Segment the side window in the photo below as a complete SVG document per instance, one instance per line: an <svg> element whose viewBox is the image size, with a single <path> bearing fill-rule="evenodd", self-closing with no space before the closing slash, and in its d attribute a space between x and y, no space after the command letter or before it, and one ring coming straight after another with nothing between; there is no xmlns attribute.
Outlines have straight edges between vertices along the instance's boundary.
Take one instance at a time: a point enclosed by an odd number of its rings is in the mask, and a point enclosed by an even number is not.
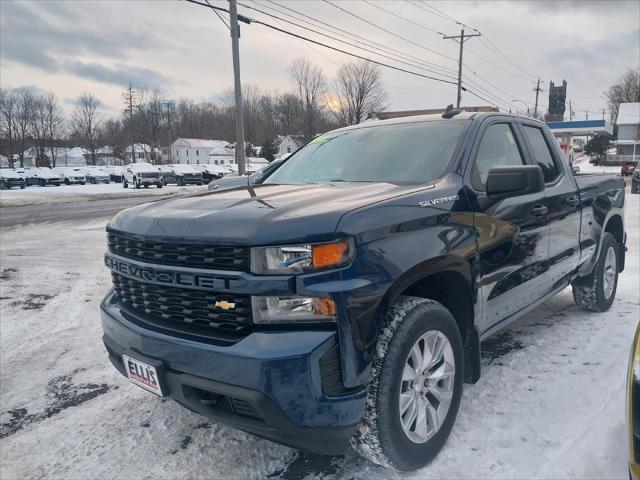
<svg viewBox="0 0 640 480"><path fill-rule="evenodd" d="M472 172L472 183L475 189L484 191L489 170L494 167L499 166L512 166L523 165L524 161L511 125L504 123L490 125L485 131L480 142Z"/></svg>
<svg viewBox="0 0 640 480"><path fill-rule="evenodd" d="M541 129L536 127L526 126L523 126L524 135L531 149L534 160L542 169L545 181L547 183L554 181L559 175L559 170L552 153Z"/></svg>

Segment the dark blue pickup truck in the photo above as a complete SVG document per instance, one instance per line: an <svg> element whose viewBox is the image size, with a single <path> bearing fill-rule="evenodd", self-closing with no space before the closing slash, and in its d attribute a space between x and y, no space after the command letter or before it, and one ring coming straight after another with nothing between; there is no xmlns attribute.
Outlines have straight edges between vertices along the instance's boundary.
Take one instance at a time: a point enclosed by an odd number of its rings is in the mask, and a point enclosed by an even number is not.
<svg viewBox="0 0 640 480"><path fill-rule="evenodd" d="M406 470L421 468L438 453L450 433L458 411L463 385L480 379L480 341L571 284L577 306L589 312L605 312L614 301L618 276L625 262L624 183L618 175L574 175L549 130L537 120L498 113L469 113L449 110L444 114L367 123L330 132L311 141L257 184L154 202L122 211L107 225L108 251L104 259L113 276L113 288L101 304L104 341L112 364L134 383L158 395L167 395L191 410L259 436L317 453L340 454L350 446L376 463Z"/></svg>

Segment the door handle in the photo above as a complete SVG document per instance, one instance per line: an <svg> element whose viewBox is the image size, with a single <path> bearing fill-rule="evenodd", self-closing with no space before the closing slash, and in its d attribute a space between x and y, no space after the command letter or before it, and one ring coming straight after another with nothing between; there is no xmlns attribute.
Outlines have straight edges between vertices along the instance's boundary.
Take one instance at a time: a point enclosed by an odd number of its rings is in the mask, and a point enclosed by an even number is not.
<svg viewBox="0 0 640 480"><path fill-rule="evenodd" d="M580 202L578 197L574 196L573 196L566 199L566 203L571 207L576 207L578 206Z"/></svg>
<svg viewBox="0 0 640 480"><path fill-rule="evenodd" d="M536 205L531 209L531 213L535 216L543 216L547 214L548 210L548 208L544 205Z"/></svg>

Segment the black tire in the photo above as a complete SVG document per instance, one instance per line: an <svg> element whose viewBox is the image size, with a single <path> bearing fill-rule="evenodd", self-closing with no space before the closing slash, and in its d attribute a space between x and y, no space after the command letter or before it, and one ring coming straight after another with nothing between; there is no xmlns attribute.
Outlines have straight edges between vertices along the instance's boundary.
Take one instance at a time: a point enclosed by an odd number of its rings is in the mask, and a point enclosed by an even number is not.
<svg viewBox="0 0 640 480"><path fill-rule="evenodd" d="M20 187L21 189L25 189L25 185L21 185Z"/></svg>
<svg viewBox="0 0 640 480"><path fill-rule="evenodd" d="M444 445L454 424L460 403L463 387L463 344L457 323L449 311L439 303L431 300L414 297L402 297L386 313L384 326L379 337L372 369L371 379L367 391L367 401L362 422L351 441L352 447L362 456L377 464L392 467L404 471L416 470L428 464L438 453ZM453 382L451 403L439 429L434 435L423 443L414 443L403 430L400 417L399 400L402 383L402 372L411 349L424 333L434 330L444 334L451 345L455 362L455 374Z"/></svg>
<svg viewBox="0 0 640 480"><path fill-rule="evenodd" d="M618 278L619 250L619 245L615 238L612 234L606 232L603 237L602 246L595 266L592 272L587 276L576 279L572 284L573 297L576 304L580 309L590 312L605 312L610 308L615 298L617 287ZM608 253L611 248L615 256L615 263L613 279L613 288L608 298L605 292L605 265Z"/></svg>
<svg viewBox="0 0 640 480"><path fill-rule="evenodd" d="M69 179L65 179L64 181L66 185L70 185L71 183Z"/></svg>
<svg viewBox="0 0 640 480"><path fill-rule="evenodd" d="M181 178L178 177L176 180L177 187L178 186L183 186L183 182Z"/></svg>
<svg viewBox="0 0 640 480"><path fill-rule="evenodd" d="M163 184L161 183L160 183L156 184L156 185L158 189L163 188Z"/></svg>
<svg viewBox="0 0 640 480"><path fill-rule="evenodd" d="M82 181L81 183L80 181L80 185L85 185L86 182Z"/></svg>
<svg viewBox="0 0 640 480"><path fill-rule="evenodd" d="M127 189L128 187L128 182L123 177L122 184L123 188Z"/></svg>
<svg viewBox="0 0 640 480"><path fill-rule="evenodd" d="M140 189L141 187L140 183L138 179L134 178L133 180L134 186L136 189Z"/></svg>
<svg viewBox="0 0 640 480"><path fill-rule="evenodd" d="M38 182L39 186L44 187L46 186L46 181L43 179L39 179Z"/></svg>
<svg viewBox="0 0 640 480"><path fill-rule="evenodd" d="M147 189L149 188L149 185L148 184L144 184L144 188Z"/></svg>

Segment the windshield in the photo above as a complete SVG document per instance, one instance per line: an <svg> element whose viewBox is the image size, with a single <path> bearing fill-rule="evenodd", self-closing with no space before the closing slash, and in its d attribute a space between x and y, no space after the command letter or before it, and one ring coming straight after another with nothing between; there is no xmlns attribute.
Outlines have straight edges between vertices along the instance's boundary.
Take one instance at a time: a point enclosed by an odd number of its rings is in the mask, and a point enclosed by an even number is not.
<svg viewBox="0 0 640 480"><path fill-rule="evenodd" d="M457 145L468 125L469 121L435 121L373 126L326 134L316 138L297 152L263 182L267 184L288 184L352 182L425 183L435 180L442 175L452 156Z"/></svg>

